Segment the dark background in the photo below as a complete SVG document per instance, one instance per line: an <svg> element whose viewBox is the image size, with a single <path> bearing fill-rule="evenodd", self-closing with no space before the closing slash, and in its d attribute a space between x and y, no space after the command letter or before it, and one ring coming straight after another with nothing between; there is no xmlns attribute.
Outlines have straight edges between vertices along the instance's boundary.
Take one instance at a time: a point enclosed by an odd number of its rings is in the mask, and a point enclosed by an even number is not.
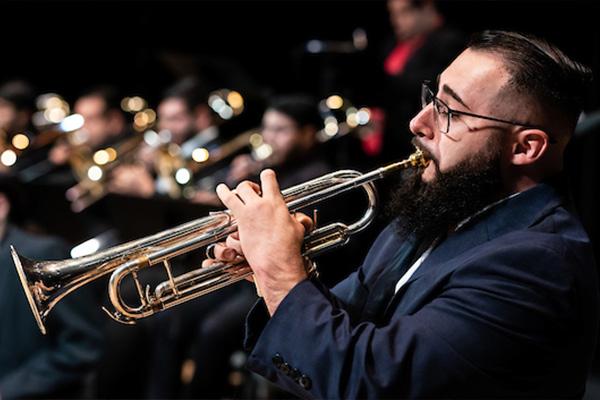
<svg viewBox="0 0 600 400"><path fill-rule="evenodd" d="M179 77L189 73L200 73L210 81L212 86L233 88L252 98L260 99L274 92L307 91L320 97L338 91L346 94L358 105L368 105L377 94L373 73L376 55L391 32L385 0L240 1L223 0L215 1L11 1L0 3L0 81L22 77L35 84L40 92L52 91L61 94L71 103L85 88L101 83L117 83L124 94L145 96L154 107L164 88ZM600 1L470 1L446 0L438 3L448 22L467 33L485 29L511 29L538 34L555 43L573 58L590 66L597 77L587 111L597 110L600 75ZM106 219L122 221L136 231L131 236L150 233L205 214L207 210L187 208L175 203L170 208L162 203L142 205L115 196L104 207L91 210ZM592 140L579 140L576 155L578 163L573 184L579 203L584 205L583 219L594 240L600 238L600 218L595 205L600 199L596 183L600 171L595 150L599 144L595 134ZM49 199L53 193L43 187L35 205L51 233L69 233L79 238L87 223L85 217L69 215L61 192L56 191L53 204ZM365 29L369 42L366 51L352 54L308 54L304 49L308 40L349 41L355 28ZM121 396L137 397L138 393L123 392L125 386L140 389L144 385L116 382L113 389ZM328 274L330 281L338 280L343 271ZM173 208L179 213L173 217L169 214ZM145 216L136 219L134 212Z"/></svg>
<svg viewBox="0 0 600 400"><path fill-rule="evenodd" d="M223 0L219 1L87 1L6 2L1 6L2 78L22 77L31 80L43 91L56 91L71 100L87 86L102 82L117 82L126 94L144 94L152 103L157 100L162 89L180 75L200 70L212 80L215 86L229 86L261 95L299 89L311 91L319 95L332 90L351 90L360 101L371 79L369 56L378 52L382 42L391 32L384 0L357 1L243 1ZM591 1L447 1L438 2L449 22L467 33L486 28L514 29L543 35L563 48L568 54L598 70L600 43L598 16L600 5ZM369 44L363 55L310 55L302 50L309 39L350 41L354 28L366 30Z"/></svg>

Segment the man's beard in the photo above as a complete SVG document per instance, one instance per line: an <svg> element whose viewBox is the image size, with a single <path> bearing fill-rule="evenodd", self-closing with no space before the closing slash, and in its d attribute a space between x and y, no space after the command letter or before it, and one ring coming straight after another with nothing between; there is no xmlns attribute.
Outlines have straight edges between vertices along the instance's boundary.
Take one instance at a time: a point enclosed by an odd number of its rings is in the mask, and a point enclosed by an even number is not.
<svg viewBox="0 0 600 400"><path fill-rule="evenodd" d="M429 183L421 181L422 169L412 169L404 171L400 184L394 191L387 209L387 215L394 217L399 217L396 223L397 232L403 237L413 233L419 238L431 238L445 234L453 227L500 197L502 192L500 165L500 142L496 140L491 145L486 153L479 153L463 161L444 173L440 172L438 164L432 160L436 169L436 177Z"/></svg>

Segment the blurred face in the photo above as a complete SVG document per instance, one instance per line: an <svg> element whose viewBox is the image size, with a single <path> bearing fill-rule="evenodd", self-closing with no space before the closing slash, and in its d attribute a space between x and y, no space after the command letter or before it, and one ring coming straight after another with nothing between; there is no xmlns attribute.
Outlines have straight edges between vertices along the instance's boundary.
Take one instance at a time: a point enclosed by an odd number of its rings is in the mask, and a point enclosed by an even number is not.
<svg viewBox="0 0 600 400"><path fill-rule="evenodd" d="M278 111L272 110L267 110L263 116L262 122L263 126L262 134L265 143L269 144L273 150L270 160L271 164L278 165L288 160L304 149L304 133L293 119L287 115Z"/></svg>
<svg viewBox="0 0 600 400"><path fill-rule="evenodd" d="M475 157L488 154L492 151L507 154L511 150L507 140L502 144L498 144L498 136L504 137L506 133L515 127L500 123L462 115L452 115L448 133L441 133L433 108L432 102L410 121L410 128L416 139L416 144L426 152L430 154L433 161L428 166L423 173L422 180L428 182L435 180L437 171L446 172L458 165ZM467 49L443 72L436 87L431 89L437 92L436 96L451 108L456 110L511 119L526 118L519 114L518 110L527 108L516 96L511 98L511 102L503 101L504 95L503 87L508 81L509 75L498 57L482 52L477 52Z"/></svg>
<svg viewBox="0 0 600 400"><path fill-rule="evenodd" d="M111 137L120 133L119 128L115 125L106 109L106 104L102 98L94 96L87 96L77 100L74 106L74 112L82 115L84 119L84 124L82 128L86 133L87 143L93 147L97 146L101 144Z"/></svg>
<svg viewBox="0 0 600 400"><path fill-rule="evenodd" d="M406 40L420 33L426 23L425 18L425 8L419 8L412 5L410 0L389 0L387 4L391 24L396 36L400 40Z"/></svg>
<svg viewBox="0 0 600 400"><path fill-rule="evenodd" d="M0 192L0 224L4 224L8 221L8 217L10 210L10 203L7 196L4 193Z"/></svg>
<svg viewBox="0 0 600 400"><path fill-rule="evenodd" d="M182 99L174 98L167 98L160 103L157 110L160 130L167 130L171 132L172 137L172 141L178 144L182 144L188 138L196 133L194 116L188 108L186 103Z"/></svg>
<svg viewBox="0 0 600 400"><path fill-rule="evenodd" d="M0 99L0 129L8 133L9 133L15 129L14 125L17 118L17 111L15 107L9 102L3 99Z"/></svg>

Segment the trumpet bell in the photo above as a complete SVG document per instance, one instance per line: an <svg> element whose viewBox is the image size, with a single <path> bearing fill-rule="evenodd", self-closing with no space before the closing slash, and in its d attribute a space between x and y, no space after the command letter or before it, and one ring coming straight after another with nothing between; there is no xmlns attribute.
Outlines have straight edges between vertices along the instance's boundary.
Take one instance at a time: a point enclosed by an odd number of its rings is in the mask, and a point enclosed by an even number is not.
<svg viewBox="0 0 600 400"><path fill-rule="evenodd" d="M44 335L46 332L44 321L50 309L41 299L42 297L36 294L40 291L41 287L35 284L30 285L30 282L36 282L35 278L33 278L35 267L35 262L25 257L21 256L16 252L15 248L11 245L10 247L13 260L21 283L30 307L40 330Z"/></svg>

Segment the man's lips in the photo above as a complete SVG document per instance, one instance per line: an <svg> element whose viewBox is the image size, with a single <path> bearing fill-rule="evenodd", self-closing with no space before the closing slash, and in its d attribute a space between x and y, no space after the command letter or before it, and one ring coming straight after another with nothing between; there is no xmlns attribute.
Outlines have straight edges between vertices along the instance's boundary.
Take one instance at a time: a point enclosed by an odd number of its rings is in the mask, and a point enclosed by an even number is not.
<svg viewBox="0 0 600 400"><path fill-rule="evenodd" d="M424 146L422 144L415 140L413 140L413 145L417 148L422 152L423 156L427 162L432 161L438 167L439 163L435 156Z"/></svg>

